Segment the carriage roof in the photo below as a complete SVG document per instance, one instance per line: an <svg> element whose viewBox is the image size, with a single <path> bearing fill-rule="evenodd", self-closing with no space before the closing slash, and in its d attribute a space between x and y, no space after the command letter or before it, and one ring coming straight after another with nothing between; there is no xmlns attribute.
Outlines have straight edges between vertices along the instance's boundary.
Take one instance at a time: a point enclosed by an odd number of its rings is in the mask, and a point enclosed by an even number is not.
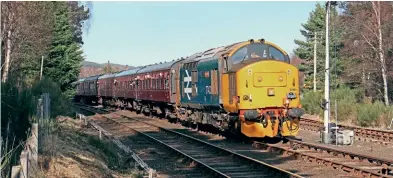
<svg viewBox="0 0 393 178"><path fill-rule="evenodd" d="M98 78L100 80L101 79L112 78L118 73L110 73L112 74L107 74L103 75Z"/></svg>
<svg viewBox="0 0 393 178"><path fill-rule="evenodd" d="M91 76L86 78L84 81L92 81L96 80L101 76L103 75L101 74L99 75Z"/></svg>
<svg viewBox="0 0 393 178"><path fill-rule="evenodd" d="M143 68L144 67L136 67L138 68L134 68L129 70L123 71L119 73L115 74L115 77L119 77L124 76L136 74L138 71L139 70Z"/></svg>
<svg viewBox="0 0 393 178"><path fill-rule="evenodd" d="M141 73L145 73L154 71L158 71L168 69L170 69L172 65L178 61L179 60L172 60L174 61L165 62L157 64L150 65L146 66L142 69L139 72L138 70L138 74Z"/></svg>

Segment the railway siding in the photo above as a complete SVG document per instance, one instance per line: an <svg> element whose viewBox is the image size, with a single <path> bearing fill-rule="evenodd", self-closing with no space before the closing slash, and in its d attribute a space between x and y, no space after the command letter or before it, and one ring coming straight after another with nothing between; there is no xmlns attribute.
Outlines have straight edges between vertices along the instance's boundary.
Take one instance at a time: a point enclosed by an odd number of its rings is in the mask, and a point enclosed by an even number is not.
<svg viewBox="0 0 393 178"><path fill-rule="evenodd" d="M351 126L339 124L339 128L351 130L353 130L355 134L355 139L357 140L369 142L377 143L385 145L392 144L393 142L393 132L391 131L384 130L380 130L355 126ZM319 132L322 128L323 130L323 122L313 119L305 117L304 116L301 120L301 128L305 130L311 130L309 131Z"/></svg>
<svg viewBox="0 0 393 178"><path fill-rule="evenodd" d="M290 140L290 144L280 145L274 145L258 142L254 142L253 146L259 148L268 150L274 152L278 152L282 154L289 154L294 156L298 159L300 159L314 163L324 165L329 167L347 172L352 176L373 177L393 177L388 174L391 169L392 160L386 160L368 156L326 147L322 146L295 140Z"/></svg>

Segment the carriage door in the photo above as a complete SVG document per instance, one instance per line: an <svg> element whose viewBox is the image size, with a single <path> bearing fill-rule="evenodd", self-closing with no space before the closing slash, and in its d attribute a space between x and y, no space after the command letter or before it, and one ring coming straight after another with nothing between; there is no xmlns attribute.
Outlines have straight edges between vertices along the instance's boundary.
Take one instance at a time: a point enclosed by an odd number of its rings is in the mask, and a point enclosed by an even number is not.
<svg viewBox="0 0 393 178"><path fill-rule="evenodd" d="M173 77L174 75L174 80L172 80L172 85L173 87L171 92L172 92L174 99L172 100L172 97L170 101L175 101L177 105L178 104L180 103L181 95L180 97L181 92L179 92L180 90L180 67L181 67L180 63L178 64L177 65L173 71L174 72Z"/></svg>

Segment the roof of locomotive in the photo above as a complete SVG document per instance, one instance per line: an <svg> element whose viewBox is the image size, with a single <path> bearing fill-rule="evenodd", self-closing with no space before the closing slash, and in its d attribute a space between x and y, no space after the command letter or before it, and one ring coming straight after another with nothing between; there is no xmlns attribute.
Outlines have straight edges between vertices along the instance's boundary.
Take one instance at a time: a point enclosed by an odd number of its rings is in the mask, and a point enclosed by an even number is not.
<svg viewBox="0 0 393 178"><path fill-rule="evenodd" d="M141 73L145 73L154 71L158 71L168 69L170 69L172 65L178 61L179 60L172 60L174 61L165 62L157 64L149 65L144 67L144 68L137 72L138 74Z"/></svg>
<svg viewBox="0 0 393 178"><path fill-rule="evenodd" d="M232 53L240 47L252 43L249 39L248 41L243 41L234 43L229 45L212 48L207 50L203 52L199 52L185 58L186 59L182 62L185 63L193 62L195 61L210 60L220 56L220 55L224 53L228 53L228 54L232 52ZM275 47L281 51L286 55L287 55L286 51L285 51L281 48L273 43L265 41L262 42L263 43L264 43L270 46L271 46ZM261 43L261 40L263 39L258 40L260 41L257 41L253 40L257 43Z"/></svg>
<svg viewBox="0 0 393 178"><path fill-rule="evenodd" d="M184 63L192 62L196 61L207 60L211 59L215 57L217 57L224 52L229 50L235 46L243 42L238 42L226 46L222 46L209 49L203 52L199 52L185 58Z"/></svg>
<svg viewBox="0 0 393 178"><path fill-rule="evenodd" d="M138 70L142 69L144 67L138 67L136 68L135 68L128 70L120 72L114 75L114 77L118 77L130 75L135 74L139 71Z"/></svg>

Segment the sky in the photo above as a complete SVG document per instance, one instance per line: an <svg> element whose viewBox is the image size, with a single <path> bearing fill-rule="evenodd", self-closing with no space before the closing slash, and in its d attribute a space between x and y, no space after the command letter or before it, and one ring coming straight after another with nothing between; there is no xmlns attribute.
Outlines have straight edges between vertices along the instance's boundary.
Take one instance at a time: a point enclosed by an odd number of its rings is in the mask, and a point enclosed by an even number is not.
<svg viewBox="0 0 393 178"><path fill-rule="evenodd" d="M294 39L305 39L300 33L301 25L307 21L310 13L315 7L316 1L290 2L112 2L103 2L95 1L93 5L89 29L84 34L83 38L84 42L83 49L86 60L99 63L105 63L109 60L112 63L134 66L153 64L159 62L169 61L204 51L211 48L228 45L237 42L252 39L259 39L263 38L278 45L292 55L295 46Z"/></svg>

